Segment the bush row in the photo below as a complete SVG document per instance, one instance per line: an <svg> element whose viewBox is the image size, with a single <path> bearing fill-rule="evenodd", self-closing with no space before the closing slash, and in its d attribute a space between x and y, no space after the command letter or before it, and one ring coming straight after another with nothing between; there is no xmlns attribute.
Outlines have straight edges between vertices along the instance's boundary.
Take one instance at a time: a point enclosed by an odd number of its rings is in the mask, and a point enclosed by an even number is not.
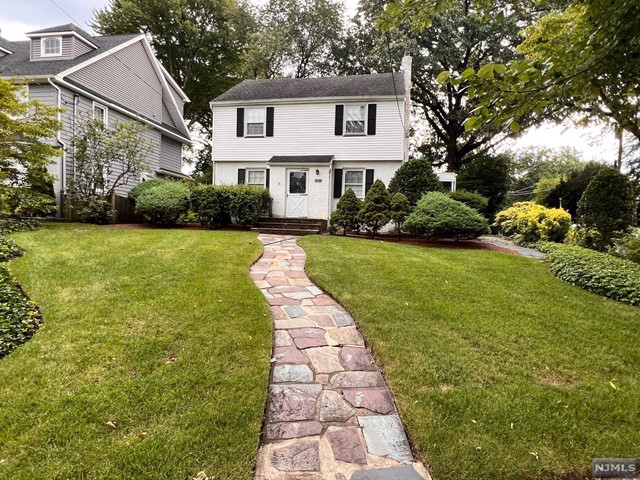
<svg viewBox="0 0 640 480"><path fill-rule="evenodd" d="M540 242L536 247L547 254L547 260L554 275L565 281L597 294L616 300L636 306L640 306L640 266L630 261L607 254L580 247L547 242Z"/></svg>
<svg viewBox="0 0 640 480"><path fill-rule="evenodd" d="M172 225L178 222L189 212L194 216L201 225L210 228L228 225L233 221L243 226L254 225L260 217L268 214L271 202L271 198L268 189L244 185L223 186L205 185L197 185L190 189L184 183L159 179L153 179L140 184L129 192L129 196L135 203L135 213L142 215L146 222L167 225Z"/></svg>

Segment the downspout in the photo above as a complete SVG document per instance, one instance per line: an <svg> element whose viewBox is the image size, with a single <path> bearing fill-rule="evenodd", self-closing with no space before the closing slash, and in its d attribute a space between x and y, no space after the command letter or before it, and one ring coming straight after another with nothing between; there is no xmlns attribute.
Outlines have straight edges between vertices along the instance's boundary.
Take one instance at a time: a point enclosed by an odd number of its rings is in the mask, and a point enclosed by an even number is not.
<svg viewBox="0 0 640 480"><path fill-rule="evenodd" d="M79 98L80 98L78 94L74 94L73 101L73 107L72 138L75 139L77 131L77 106L79 102ZM72 177L75 182L76 178L76 147L74 141L72 146L73 162L73 166Z"/></svg>
<svg viewBox="0 0 640 480"><path fill-rule="evenodd" d="M63 193L66 189L66 155L67 147L65 143L61 137L61 133L62 129L59 129L56 135L56 139L62 147L61 177L61 189ZM62 103L61 99L62 95L60 88L54 83L49 76L48 83L57 91L57 109L58 107L57 118L58 122L61 122L61 107Z"/></svg>

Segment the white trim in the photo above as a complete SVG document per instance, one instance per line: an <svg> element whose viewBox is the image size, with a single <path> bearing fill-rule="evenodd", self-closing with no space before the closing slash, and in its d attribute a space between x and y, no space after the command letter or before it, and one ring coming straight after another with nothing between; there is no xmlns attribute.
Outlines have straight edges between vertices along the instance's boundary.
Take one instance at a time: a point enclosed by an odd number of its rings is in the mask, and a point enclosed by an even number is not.
<svg viewBox="0 0 640 480"><path fill-rule="evenodd" d="M110 49L68 69L58 73L56 77L61 79L64 77L76 72L77 71L120 50L137 42L144 38L144 34L140 34L142 35L137 36Z"/></svg>
<svg viewBox="0 0 640 480"><path fill-rule="evenodd" d="M364 199L366 192L365 193L366 185L366 168L343 168L342 196L346 191L346 184L347 186L346 180L347 172L362 172L362 184L361 182L362 190L362 196L355 195L359 199ZM351 183L348 185L356 185L355 183Z"/></svg>
<svg viewBox="0 0 640 480"><path fill-rule="evenodd" d="M262 108L264 115L264 119L262 123L263 127L263 131L262 134L248 134L248 124L247 117L248 119L247 110L260 110L260 107L249 107L244 109L244 138L261 138L266 137L266 123L267 111L266 107Z"/></svg>
<svg viewBox="0 0 640 480"><path fill-rule="evenodd" d="M169 84L174 87L175 90L179 93L181 97L184 102L191 102L191 101L181 88L166 69L160 62L158 62L162 71L165 75L165 77Z"/></svg>
<svg viewBox="0 0 640 480"><path fill-rule="evenodd" d="M2 47L0 47L0 52L2 52L6 54L6 55L10 55L14 53L13 52L6 49Z"/></svg>
<svg viewBox="0 0 640 480"><path fill-rule="evenodd" d="M102 109L104 113L103 118L103 124L107 127L109 123L108 116L108 107L105 106L98 102L94 101L93 100L92 113L92 117L95 121L95 112L96 108L101 109Z"/></svg>
<svg viewBox="0 0 640 480"><path fill-rule="evenodd" d="M98 49L99 47L74 31L64 31L60 32L56 32L36 33L31 33L25 34L25 36L32 39L35 38L49 37L62 36L72 36L79 39L88 45L94 48L94 49Z"/></svg>
<svg viewBox="0 0 640 480"><path fill-rule="evenodd" d="M57 74L55 79L63 82L63 78L98 61L127 47L141 41L154 68L163 88L163 93L162 98L170 100L170 104L167 108L178 128L185 136L191 144L192 139L181 112L175 100L171 94L166 80L160 68L160 64L152 50L144 34L141 34L88 60Z"/></svg>
<svg viewBox="0 0 640 480"><path fill-rule="evenodd" d="M403 96L388 95L390 96L365 96L325 97L311 97L297 98L275 99L242 100L222 101L211 100L210 105L223 106L264 105L293 104L322 103L330 103L334 104L347 103L356 103L360 102L371 103L403 100Z"/></svg>
<svg viewBox="0 0 640 480"><path fill-rule="evenodd" d="M266 188L266 178L267 174L266 173L267 169L265 168L246 168L245 171L246 173L245 184L248 185L263 186L261 187ZM264 172L264 180L262 184L258 184L252 183L249 182L249 174L250 172L254 172L257 171Z"/></svg>
<svg viewBox="0 0 640 480"><path fill-rule="evenodd" d="M368 103L349 103L347 104L343 104L343 136L350 137L358 137L367 136L368 122ZM364 105L364 125L362 133L347 133L346 125L347 121L346 108L349 107L363 107Z"/></svg>
<svg viewBox="0 0 640 480"><path fill-rule="evenodd" d="M80 93L92 100L97 101L113 110L120 112L128 117L150 126L152 128L160 131L164 133L169 137L182 143L191 145L193 140L189 137L178 135L174 132L152 122L145 118L117 105L96 96L80 88L65 81L64 79L55 77L54 80L59 84L70 90Z"/></svg>
<svg viewBox="0 0 640 480"><path fill-rule="evenodd" d="M51 36L49 37L45 37L40 39L40 57L60 57L63 55L62 48L62 36ZM45 53L45 42L50 40L57 40L59 45L59 53Z"/></svg>

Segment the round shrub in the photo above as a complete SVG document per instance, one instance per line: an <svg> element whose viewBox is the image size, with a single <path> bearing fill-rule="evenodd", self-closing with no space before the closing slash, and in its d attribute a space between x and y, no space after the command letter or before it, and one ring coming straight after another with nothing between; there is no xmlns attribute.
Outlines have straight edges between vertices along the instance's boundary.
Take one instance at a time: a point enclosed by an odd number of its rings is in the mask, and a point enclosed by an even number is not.
<svg viewBox="0 0 640 480"><path fill-rule="evenodd" d="M71 194L66 198L71 206L76 212L81 222L100 225L104 225L112 223L117 212L112 207L111 202L96 196L84 196Z"/></svg>
<svg viewBox="0 0 640 480"><path fill-rule="evenodd" d="M159 178L155 178L144 181L140 183L130 190L128 194L128 198L135 202L139 196L150 189L160 185L166 184L170 181Z"/></svg>
<svg viewBox="0 0 640 480"><path fill-rule="evenodd" d="M509 208L497 213L494 225L502 235L513 238L519 244L532 244L539 241L563 242L571 226L571 215L563 209L551 209L529 202L518 202Z"/></svg>
<svg viewBox="0 0 640 480"><path fill-rule="evenodd" d="M432 191L443 191L444 189L442 185L434 171L430 162L425 159L412 159L401 165L395 173L389 184L389 192L392 196L398 192L403 193L408 199L411 205L416 205L424 193Z"/></svg>
<svg viewBox="0 0 640 480"><path fill-rule="evenodd" d="M578 214L579 224L584 227L596 229L601 235L600 241L595 244L596 250L604 250L613 243L614 238L624 232L633 224L636 206L631 182L627 177L616 170L611 168L602 168L588 185L578 203Z"/></svg>
<svg viewBox="0 0 640 480"><path fill-rule="evenodd" d="M205 227L217 227L223 225L222 211L218 191L214 185L198 185L193 188L190 195L191 205L191 209L193 213L197 218L199 223Z"/></svg>
<svg viewBox="0 0 640 480"><path fill-rule="evenodd" d="M183 183L166 181L149 188L137 197L135 210L137 214L142 215L146 222L164 225L174 225L178 220L181 214L185 213L189 207L189 193L188 189Z"/></svg>
<svg viewBox="0 0 640 480"><path fill-rule="evenodd" d="M460 202L472 208L480 213L484 213L488 207L489 203L488 198L478 193L468 191L461 189L454 192L447 193L451 198Z"/></svg>
<svg viewBox="0 0 640 480"><path fill-rule="evenodd" d="M635 229L637 231L624 237L620 240L616 247L616 254L626 259L634 262L640 264L640 229Z"/></svg>
<svg viewBox="0 0 640 480"><path fill-rule="evenodd" d="M444 193L431 192L424 195L414 210L405 221L405 228L414 235L422 236L427 238L452 237L460 239L472 239L489 232L487 220L476 211L460 202L454 200Z"/></svg>

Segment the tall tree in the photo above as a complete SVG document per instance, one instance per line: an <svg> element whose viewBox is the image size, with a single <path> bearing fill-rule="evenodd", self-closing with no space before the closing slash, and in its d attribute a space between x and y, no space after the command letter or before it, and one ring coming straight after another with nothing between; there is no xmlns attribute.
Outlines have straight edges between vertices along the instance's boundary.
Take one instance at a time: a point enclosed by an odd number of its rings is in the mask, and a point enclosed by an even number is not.
<svg viewBox="0 0 640 480"><path fill-rule="evenodd" d="M57 117L58 110L34 100L29 100L21 91L25 87L0 78L0 215L31 213L49 213L55 210L55 202L49 196L42 194L38 187L54 182L53 176L48 173L47 167L52 161L52 157L60 155L60 151L43 139L53 139L61 127Z"/></svg>
<svg viewBox="0 0 640 480"><path fill-rule="evenodd" d="M581 158L580 154L575 148L569 147L563 147L556 149L545 147L530 147L524 149L518 150L512 153L511 167L512 182L510 186L511 190L525 190L533 192L533 188L541 179L551 179L564 177L573 171L584 168L584 163Z"/></svg>
<svg viewBox="0 0 640 480"><path fill-rule="evenodd" d="M256 78L274 78L286 76L293 76L297 78L308 77L328 73L328 61L335 43L342 33L343 0L270 0L263 8L259 9L256 16L260 29L250 36L250 48L247 55L247 75Z"/></svg>
<svg viewBox="0 0 640 480"><path fill-rule="evenodd" d="M452 0L436 15L429 29L414 29L410 21L399 20L396 28L383 33L372 27L390 2L379 0L361 0L358 13L336 54L335 68L341 73L365 73L395 70L405 50L413 52L412 98L421 117L428 123L429 133L419 149L424 153L434 149L440 152L440 165L444 164L454 172L470 161L474 153L488 149L516 133L510 129L492 124L483 125L473 131L465 131L465 122L474 115L474 105L469 102L468 84L464 81L441 83L435 79L445 70L448 76L456 76L470 69L476 69L486 62L507 62L519 56L515 50L522 24L531 23L534 14L529 1L520 2L517 9L513 7L513 2L498 0L487 10L476 8L471 0ZM487 21L487 15L494 17L501 15L501 21Z"/></svg>

